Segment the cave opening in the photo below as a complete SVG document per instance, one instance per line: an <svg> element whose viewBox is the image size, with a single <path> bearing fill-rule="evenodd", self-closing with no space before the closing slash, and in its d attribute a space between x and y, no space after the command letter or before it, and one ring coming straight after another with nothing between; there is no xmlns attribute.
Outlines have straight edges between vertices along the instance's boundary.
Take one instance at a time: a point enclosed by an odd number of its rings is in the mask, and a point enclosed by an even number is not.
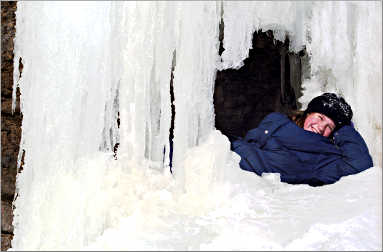
<svg viewBox="0 0 383 252"><path fill-rule="evenodd" d="M217 71L215 83L214 98L215 120L215 127L225 135L239 136L243 137L249 129L256 128L262 119L268 114L272 112L276 112L287 113L292 110L300 109L301 105L297 100L302 94L302 70L307 64L308 58L305 48L297 53L289 52L289 38L287 35L284 42L279 41L274 39L273 31L269 30L264 32L260 31L255 31L252 39L252 49L249 50L249 57L244 60L244 65L239 69L226 69L221 71ZM221 49L219 53L221 54L223 50Z"/></svg>

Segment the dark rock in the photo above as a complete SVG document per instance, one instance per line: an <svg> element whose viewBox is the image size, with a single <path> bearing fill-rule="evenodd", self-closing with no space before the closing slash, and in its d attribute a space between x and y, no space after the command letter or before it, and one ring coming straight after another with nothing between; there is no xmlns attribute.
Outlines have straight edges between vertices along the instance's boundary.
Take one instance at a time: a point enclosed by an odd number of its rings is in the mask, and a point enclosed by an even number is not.
<svg viewBox="0 0 383 252"><path fill-rule="evenodd" d="M3 201L2 199L1 204L1 226L2 232L11 233L13 232L13 228L12 224L13 218L12 203L7 201Z"/></svg>
<svg viewBox="0 0 383 252"><path fill-rule="evenodd" d="M4 114L12 115L12 103L12 99L6 98L7 97L2 97L1 108L1 112ZM20 114L20 102L16 103L15 110L13 113L17 115Z"/></svg>
<svg viewBox="0 0 383 252"><path fill-rule="evenodd" d="M17 157L12 156L8 156L6 161L8 161L8 165L12 166L11 167L7 167L3 166L3 157L2 160L1 181L1 192L2 198L7 195L7 198L13 198L13 196L15 192L15 187L17 171L16 165L17 161Z"/></svg>
<svg viewBox="0 0 383 252"><path fill-rule="evenodd" d="M9 250L7 249L11 248L11 242L13 238L13 235L11 234L3 234L2 232L1 237L1 250L4 251Z"/></svg>
<svg viewBox="0 0 383 252"><path fill-rule="evenodd" d="M17 6L17 2L13 1L1 1L1 104L1 147L1 163L2 167L1 172L1 214L2 220L1 249L6 250L10 248L13 235L13 229L12 222L13 218L12 203L15 191L16 171L18 153L21 134L21 126L22 116L20 113L19 96L19 92L16 93L16 111L12 115L11 107L12 101L13 79L13 51L14 47L15 25L16 20L15 13Z"/></svg>
<svg viewBox="0 0 383 252"><path fill-rule="evenodd" d="M272 31L265 32L255 32L253 36L252 47L249 52L249 57L244 60L244 64L239 70L229 69L218 71L216 76L214 98L215 120L216 128L224 134L230 134L238 136L243 136L249 130L258 126L259 122L269 113L274 111L285 112L298 108L296 100L300 95L301 83L299 82L301 74L300 56L293 53L286 54L289 43L288 38L284 43L274 40ZM281 97L282 90L281 77L284 73L284 92L283 97ZM286 62L284 70L281 66L282 58ZM291 70L294 74L290 77ZM283 103L281 98L285 98Z"/></svg>

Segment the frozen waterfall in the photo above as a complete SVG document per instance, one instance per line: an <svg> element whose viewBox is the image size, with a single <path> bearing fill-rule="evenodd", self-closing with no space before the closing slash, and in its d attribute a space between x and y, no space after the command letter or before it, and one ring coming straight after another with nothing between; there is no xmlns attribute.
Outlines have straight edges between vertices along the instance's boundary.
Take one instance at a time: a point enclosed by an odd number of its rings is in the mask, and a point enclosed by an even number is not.
<svg viewBox="0 0 383 252"><path fill-rule="evenodd" d="M17 177L17 197L14 203L14 235L11 250L305 250L382 250L382 7L380 1L355 2L337 1L330 2L218 1L170 1L30 2L19 1L17 5L16 20L14 91L18 85L21 91L22 133L20 152L25 151L23 171ZM345 177L335 184L316 188L305 185L292 185L281 183L277 174L269 174L259 177L238 168L239 156L231 151L228 139L215 129L213 99L216 70L241 67L249 52L253 31L272 29L277 39L283 40L287 34L290 39L290 50L298 52L304 47L310 55L310 78L303 80L304 94L300 100L304 105L315 96L325 91L342 93L353 108L355 125L368 144L375 166L359 174ZM169 170L169 131L173 115L174 121L173 175ZM219 23L223 9L224 30L223 55L219 56ZM175 115L171 111L170 85L173 66L173 76ZM19 57L24 65L20 79L18 69ZM118 143L117 160L113 155L113 148Z"/></svg>

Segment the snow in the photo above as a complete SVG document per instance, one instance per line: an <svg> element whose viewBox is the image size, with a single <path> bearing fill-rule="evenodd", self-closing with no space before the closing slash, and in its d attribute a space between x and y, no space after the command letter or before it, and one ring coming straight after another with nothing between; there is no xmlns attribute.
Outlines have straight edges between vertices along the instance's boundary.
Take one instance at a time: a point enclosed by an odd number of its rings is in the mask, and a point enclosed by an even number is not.
<svg viewBox="0 0 383 252"><path fill-rule="evenodd" d="M382 250L382 137L381 96L382 77L381 2L181 2L145 2L18 2L15 47L15 84L21 88L21 108L23 115L21 149L25 151L23 171L17 176L17 197L14 203L14 236L11 250L313 250ZM355 125L368 144L375 166L359 174L345 177L335 184L319 187L281 183L278 174L265 174L261 177L239 169L239 155L230 151L230 142L214 126L213 92L216 70L241 67L250 50L252 33L258 29L272 29L280 41L288 34L292 40L290 50L298 51L305 46L310 55L310 78L303 81L304 94L300 101L305 105L315 96L325 91L342 93L353 108ZM170 81L172 62L174 63L175 126L174 130L173 175L169 171L169 132L171 116L170 95ZM224 51L221 58L218 54L218 39L221 8L225 25ZM17 70L20 56L24 66L21 79ZM117 141L120 145L115 160L112 150ZM115 123L120 112L120 129Z"/></svg>

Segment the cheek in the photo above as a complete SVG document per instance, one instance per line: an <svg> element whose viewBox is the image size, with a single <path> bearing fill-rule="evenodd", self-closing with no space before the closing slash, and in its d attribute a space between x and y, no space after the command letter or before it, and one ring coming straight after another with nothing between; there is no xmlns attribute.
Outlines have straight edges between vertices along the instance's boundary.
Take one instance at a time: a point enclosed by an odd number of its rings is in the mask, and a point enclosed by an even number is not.
<svg viewBox="0 0 383 252"><path fill-rule="evenodd" d="M306 130L308 130L309 126L309 121L307 120L305 120L304 125L304 127L302 127Z"/></svg>
<svg viewBox="0 0 383 252"><path fill-rule="evenodd" d="M304 129L307 130L311 127L310 126L315 122L312 120L313 119L308 117L305 121L304 124Z"/></svg>

